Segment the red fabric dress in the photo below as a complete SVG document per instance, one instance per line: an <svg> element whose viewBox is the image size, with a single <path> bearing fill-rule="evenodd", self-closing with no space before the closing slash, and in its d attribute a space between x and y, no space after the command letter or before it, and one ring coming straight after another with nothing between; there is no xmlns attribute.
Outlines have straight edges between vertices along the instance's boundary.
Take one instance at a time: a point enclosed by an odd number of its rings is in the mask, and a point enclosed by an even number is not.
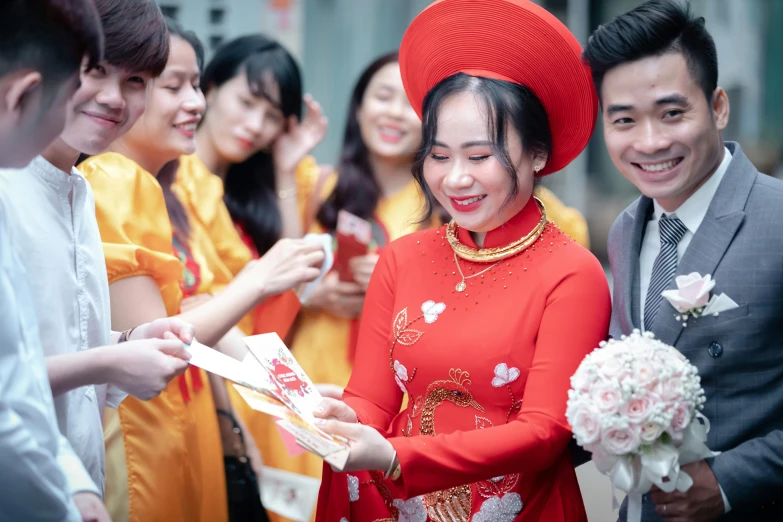
<svg viewBox="0 0 783 522"><path fill-rule="evenodd" d="M504 260L481 276L467 279L465 292L454 291L461 279L444 228L410 234L390 244L381 255L367 295L354 371L344 397L361 421L385 434L396 450L403 472L398 482L383 481L383 472L334 473L325 467L317 515L318 522L398 520L410 522L441 521L509 522L513 521L586 522L584 506L567 447L571 434L565 415L569 379L583 358L606 338L611 308L608 285L597 258L549 223L540 239L524 252ZM538 224L541 214L532 197L528 205L505 225L486 234L485 248L504 246L526 235ZM459 261L464 275L479 273L489 264ZM461 243L476 247L468 232L459 230ZM408 408L400 412L404 392L409 394Z"/></svg>

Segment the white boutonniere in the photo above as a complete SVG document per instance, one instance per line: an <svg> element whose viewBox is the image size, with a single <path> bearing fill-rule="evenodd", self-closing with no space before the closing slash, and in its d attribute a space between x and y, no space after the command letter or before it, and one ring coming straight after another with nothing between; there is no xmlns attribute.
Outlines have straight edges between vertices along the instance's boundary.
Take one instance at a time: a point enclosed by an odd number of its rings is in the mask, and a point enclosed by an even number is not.
<svg viewBox="0 0 783 522"><path fill-rule="evenodd" d="M738 307L737 303L724 294L710 296L710 293L716 285L716 281L712 279L710 274L703 276L696 272L686 275L678 276L675 280L678 289L662 291L662 295L679 313L675 316L678 321L683 321L683 326L687 326L687 321L689 317L697 318L702 316L711 314L716 316L720 313Z"/></svg>

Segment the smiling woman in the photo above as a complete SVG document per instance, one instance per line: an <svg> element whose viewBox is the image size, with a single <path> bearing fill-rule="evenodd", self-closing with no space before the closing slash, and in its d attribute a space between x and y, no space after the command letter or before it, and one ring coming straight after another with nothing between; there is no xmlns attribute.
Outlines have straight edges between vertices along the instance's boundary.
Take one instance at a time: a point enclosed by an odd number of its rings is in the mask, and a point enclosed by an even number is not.
<svg viewBox="0 0 783 522"><path fill-rule="evenodd" d="M437 202L449 209L454 219L446 227L412 233L385 247L368 288L357 346L355 367L341 401L327 399L315 412L324 430L350 439L351 452L342 474L325 467L317 519L322 522L346 518L356 522L380 520L585 522L586 518L567 445L572 435L564 416L569 380L582 358L605 338L611 308L605 276L597 260L547 220L547 208L532 195L535 178L564 168L581 152L593 132L598 103L577 41L555 17L528 0L446 0L433 3L414 20L403 38L400 54L402 81L413 109L423 117L423 144L417 151L414 174L431 207Z"/></svg>
<svg viewBox="0 0 783 522"><path fill-rule="evenodd" d="M165 69L149 88L148 109L128 134L111 145L111 151L88 159L81 166L96 195L96 213L103 242L111 295L112 325L119 331L155 318L178 315L196 328L199 342L222 349L241 360L247 351L241 341L225 346L223 337L258 303L316 277L324 255L320 247L293 240L278 242L265 256L245 269L233 281L219 280L205 259L215 257L215 248L204 223L191 211L191 201L172 192L178 157L195 151L195 127L206 107L200 84L201 46L195 36L168 20L172 49ZM264 519L258 489L247 480L253 474L245 457L251 457L255 469L260 469L251 437L244 432L245 452L236 456L237 438L232 422L218 423L216 407L232 418L232 408L223 379L208 377L204 371L191 366L186 376L171 384L154 402L125 401L120 409L121 441L111 440L113 462L127 463L127 495L133 520L186 520L219 522L234 514L235 502L228 501L223 450L245 466L230 491L237 492L239 508L249 507L253 521ZM165 503L153 498L163 490ZM242 430L241 418L235 419Z"/></svg>
<svg viewBox="0 0 783 522"><path fill-rule="evenodd" d="M496 228L518 213L532 195L534 178L544 168L551 153L552 139L545 109L527 86L458 73L446 79L428 94L423 119L429 123L414 169L414 176L441 205L449 209L456 221L476 234L477 244L481 245L486 232Z"/></svg>
<svg viewBox="0 0 783 522"><path fill-rule="evenodd" d="M365 293L380 253L391 242L407 234L429 226L430 222L418 224L424 201L411 174L411 167L421 140L421 123L405 94L396 51L380 57L367 66L360 76L351 95L340 159L335 172L328 171L311 179L307 191L312 194L308 205L310 232L336 234L338 212L344 210L369 221L372 234L372 243L363 254L351 259L351 274L331 273L313 294L301 312L294 331L292 345L298 361L314 382L332 384L342 388L348 382L353 366L361 311L365 301ZM322 467L320 459L310 454L290 459L281 444L276 444L266 454L267 462L274 467L318 477ZM273 426L266 439L277 442L276 430ZM336 256L347 255L336 249Z"/></svg>

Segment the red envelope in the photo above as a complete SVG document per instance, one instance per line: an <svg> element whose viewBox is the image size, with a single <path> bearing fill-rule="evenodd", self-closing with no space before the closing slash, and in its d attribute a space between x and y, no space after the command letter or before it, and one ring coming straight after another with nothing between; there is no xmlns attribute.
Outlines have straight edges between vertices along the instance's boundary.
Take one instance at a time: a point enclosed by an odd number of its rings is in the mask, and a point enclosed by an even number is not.
<svg viewBox="0 0 783 522"><path fill-rule="evenodd" d="M354 281L353 274L350 268L350 261L355 257L367 255L372 237L372 227L369 221L360 218L342 209L338 214L338 219L336 232L337 244L337 249L334 266L339 276L339 281L350 282Z"/></svg>

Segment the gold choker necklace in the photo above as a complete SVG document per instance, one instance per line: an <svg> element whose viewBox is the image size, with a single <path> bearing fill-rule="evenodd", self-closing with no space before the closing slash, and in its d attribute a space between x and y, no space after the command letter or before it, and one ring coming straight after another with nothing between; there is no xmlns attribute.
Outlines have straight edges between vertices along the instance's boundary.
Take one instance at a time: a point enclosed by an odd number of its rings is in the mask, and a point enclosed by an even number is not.
<svg viewBox="0 0 783 522"><path fill-rule="evenodd" d="M482 263L492 263L518 254L526 249L530 246L540 237L544 230L547 220L545 206L538 198L534 197L541 213L541 219L534 229L523 237L505 246L493 248L473 248L465 245L460 242L457 235L458 226L454 220L450 221L446 228L446 236L449 243L457 256L465 260Z"/></svg>

